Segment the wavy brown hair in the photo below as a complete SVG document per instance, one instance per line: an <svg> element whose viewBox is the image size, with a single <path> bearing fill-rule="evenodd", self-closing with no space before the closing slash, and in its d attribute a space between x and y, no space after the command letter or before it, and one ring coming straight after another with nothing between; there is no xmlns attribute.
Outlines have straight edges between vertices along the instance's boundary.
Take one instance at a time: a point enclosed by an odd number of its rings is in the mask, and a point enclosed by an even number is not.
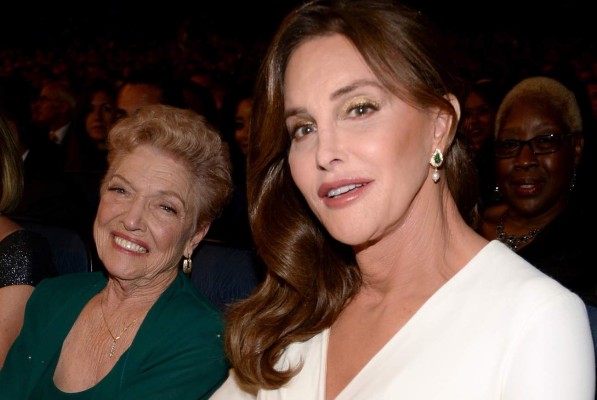
<svg viewBox="0 0 597 400"><path fill-rule="evenodd" d="M333 239L312 213L292 179L288 163L290 140L284 120L284 75L287 64L295 49L309 38L339 34L350 40L383 85L396 96L420 109L434 108L444 110L453 116L452 140L455 134L459 116L446 97L450 93L460 98L460 82L449 70L450 58L443 57L449 46L442 42L442 37L421 13L391 1L375 0L326 0L311 2L300 6L285 17L270 44L256 81L248 163L248 200L251 225L258 253L267 267L266 279L249 298L236 304L227 314L226 350L241 383L253 389L280 387L296 374L297 369L278 370L274 367L288 344L307 340L331 325L349 300L361 288L362 278L351 248ZM464 213L469 213L475 207L461 194L460 185L466 186L467 176L474 180L473 168L462 144L455 142L444 154L448 185Z"/></svg>

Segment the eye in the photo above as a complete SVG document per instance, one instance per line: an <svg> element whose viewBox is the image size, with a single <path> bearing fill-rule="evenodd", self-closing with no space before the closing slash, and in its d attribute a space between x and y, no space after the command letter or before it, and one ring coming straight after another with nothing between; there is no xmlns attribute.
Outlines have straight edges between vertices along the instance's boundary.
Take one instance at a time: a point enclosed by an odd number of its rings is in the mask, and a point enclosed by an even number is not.
<svg viewBox="0 0 597 400"><path fill-rule="evenodd" d="M497 141L495 144L495 146L500 148L503 149L513 149L518 147L519 146L519 142L514 140L505 140L503 141Z"/></svg>
<svg viewBox="0 0 597 400"><path fill-rule="evenodd" d="M554 143L559 141L559 136L554 134L549 134L547 135L539 136L534 139L537 143L541 145Z"/></svg>
<svg viewBox="0 0 597 400"><path fill-rule="evenodd" d="M362 117L370 114L375 111L378 111L380 107L378 103L369 100L363 99L356 99L356 101L350 102L345 109L345 113L350 117Z"/></svg>
<svg viewBox="0 0 597 400"><path fill-rule="evenodd" d="M113 192L120 194L125 194L127 193L125 189L121 187L117 186L109 186L108 189L108 191Z"/></svg>
<svg viewBox="0 0 597 400"><path fill-rule="evenodd" d="M172 207L171 207L167 205L162 205L159 207L167 213L173 214L176 215L178 214L177 210Z"/></svg>
<svg viewBox="0 0 597 400"><path fill-rule="evenodd" d="M107 104L103 104L101 108L103 113L112 113L114 110L112 106Z"/></svg>
<svg viewBox="0 0 597 400"><path fill-rule="evenodd" d="M289 129L289 134L290 132L291 139L298 139L316 131L316 129L315 124L311 123L300 123L302 124L297 124L293 125L291 129Z"/></svg>

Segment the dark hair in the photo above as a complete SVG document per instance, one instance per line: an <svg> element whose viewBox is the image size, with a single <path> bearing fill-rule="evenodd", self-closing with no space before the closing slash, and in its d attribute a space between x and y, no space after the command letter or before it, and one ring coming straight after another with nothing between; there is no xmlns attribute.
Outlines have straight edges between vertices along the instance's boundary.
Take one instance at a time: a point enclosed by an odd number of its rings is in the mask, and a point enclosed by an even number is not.
<svg viewBox="0 0 597 400"><path fill-rule="evenodd" d="M448 186L459 204L469 179L474 179L474 170L463 146L455 136L459 115L447 96L452 94L460 98L462 85L452 72L448 49L441 36L420 12L392 1L376 0L322 0L304 4L287 15L273 38L259 72L256 82L248 159L248 198L251 223L257 249L268 269L265 281L252 296L233 307L228 316L226 348L241 383L253 387L278 388L287 382L301 366L286 366L282 370L273 368L288 344L306 340L330 326L362 284L362 278L351 248L333 239L312 213L292 179L288 163L290 140L285 127L283 85L286 66L295 49L309 38L339 34L351 41L379 80L392 93L418 109L437 108L452 116L451 146L444 151Z"/></svg>

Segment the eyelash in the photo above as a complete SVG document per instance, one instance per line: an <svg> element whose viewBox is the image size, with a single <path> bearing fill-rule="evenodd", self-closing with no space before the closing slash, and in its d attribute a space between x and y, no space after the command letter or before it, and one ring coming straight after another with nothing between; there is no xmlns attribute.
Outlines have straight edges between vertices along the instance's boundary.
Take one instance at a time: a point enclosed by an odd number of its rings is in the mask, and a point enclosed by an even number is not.
<svg viewBox="0 0 597 400"><path fill-rule="evenodd" d="M178 210L170 206L166 205L162 204L164 205L160 205L160 208L166 212L176 215L178 214ZM120 187L116 186L110 186L109 188L108 186L108 191L115 192L119 194L126 194L127 192L126 190Z"/></svg>
<svg viewBox="0 0 597 400"><path fill-rule="evenodd" d="M315 131L315 125L312 123L300 123L295 125L294 125L290 131L291 140L292 139L297 139L305 136L306 135ZM303 132L309 128L309 132Z"/></svg>
<svg viewBox="0 0 597 400"><path fill-rule="evenodd" d="M346 106L343 113L350 118L359 118L367 115L374 111L379 111L380 107L379 103L367 100L358 99L357 103L351 103ZM292 127L289 131L291 139L297 139L302 137L317 130L314 123L308 122L299 122ZM310 130L307 132L303 132L308 129Z"/></svg>
<svg viewBox="0 0 597 400"><path fill-rule="evenodd" d="M172 213L172 214L176 215L178 214L177 210L169 206L163 205L159 206L165 211L168 213Z"/></svg>
<svg viewBox="0 0 597 400"><path fill-rule="evenodd" d="M372 111L379 111L380 107L379 103L368 101L360 101L355 104L349 104L346 109L345 113L350 116L353 116L354 112L357 112L356 117L361 117L368 114Z"/></svg>
<svg viewBox="0 0 597 400"><path fill-rule="evenodd" d="M120 194L122 194L126 193L126 190L120 187L116 186L110 186L109 188L108 186L108 191L112 191L116 192Z"/></svg>

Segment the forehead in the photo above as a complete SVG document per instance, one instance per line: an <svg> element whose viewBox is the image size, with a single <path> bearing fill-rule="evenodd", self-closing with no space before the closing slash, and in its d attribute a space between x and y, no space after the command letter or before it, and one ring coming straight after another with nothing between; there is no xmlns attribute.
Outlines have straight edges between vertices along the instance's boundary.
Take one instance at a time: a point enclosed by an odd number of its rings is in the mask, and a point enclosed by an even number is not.
<svg viewBox="0 0 597 400"><path fill-rule="evenodd" d="M465 106L468 107L475 107L481 105L486 105L487 103L483 97L475 91L471 91L468 95L465 100Z"/></svg>
<svg viewBox="0 0 597 400"><path fill-rule="evenodd" d="M563 119L562 113L552 102L539 99L540 98L522 98L512 103L510 108L504 119L504 124L510 124L514 123L519 124L534 122L538 123L540 122L565 126Z"/></svg>
<svg viewBox="0 0 597 400"><path fill-rule="evenodd" d="M97 91L93 93L92 98L92 102L101 103L112 103L112 99L111 98L106 92L102 91Z"/></svg>
<svg viewBox="0 0 597 400"><path fill-rule="evenodd" d="M185 164L176 157L164 151L149 145L141 145L127 153L123 153L114 160L114 166L113 171L129 180L133 183L139 185L139 189L158 190L166 190L173 191L181 195L187 196L192 188L194 181Z"/></svg>
<svg viewBox="0 0 597 400"><path fill-rule="evenodd" d="M334 34L334 35L311 38L301 44L293 51L285 71L285 94L309 94L303 88L308 86L320 90L334 90L356 80L377 80L363 58L351 42L342 35Z"/></svg>

